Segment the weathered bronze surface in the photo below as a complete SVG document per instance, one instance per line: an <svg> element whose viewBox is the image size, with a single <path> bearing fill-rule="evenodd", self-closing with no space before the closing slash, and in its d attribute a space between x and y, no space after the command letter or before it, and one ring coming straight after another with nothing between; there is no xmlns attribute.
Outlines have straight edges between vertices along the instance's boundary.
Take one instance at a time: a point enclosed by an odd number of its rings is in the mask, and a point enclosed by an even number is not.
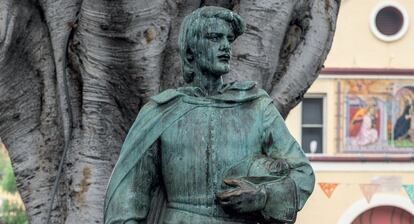
<svg viewBox="0 0 414 224"><path fill-rule="evenodd" d="M223 84L222 76L230 71L231 43L245 31L245 25L241 17L229 10L217 7L204 7L195 11L184 19L180 33L179 43L183 74L188 86L172 90L167 90L155 96L142 108L125 141L118 161L114 169L106 194L104 212L105 223L161 223L165 224L192 223L226 224L237 223L293 223L297 213L304 205L314 186L314 174L305 155L298 144L289 133L282 118L266 92L256 87L254 82L246 81ZM165 203L159 203L164 199Z"/></svg>

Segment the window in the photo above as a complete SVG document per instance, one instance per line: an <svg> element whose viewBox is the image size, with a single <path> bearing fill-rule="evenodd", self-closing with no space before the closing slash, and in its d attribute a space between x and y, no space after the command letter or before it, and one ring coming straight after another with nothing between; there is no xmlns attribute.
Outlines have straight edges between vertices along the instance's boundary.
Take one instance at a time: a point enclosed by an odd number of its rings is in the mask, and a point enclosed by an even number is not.
<svg viewBox="0 0 414 224"><path fill-rule="evenodd" d="M394 2L386 2L377 6L372 13L371 17L370 26L371 30L376 37L383 41L389 42L397 40L401 38L407 32L408 28L408 14L404 8L398 4Z"/></svg>
<svg viewBox="0 0 414 224"><path fill-rule="evenodd" d="M301 143L302 141L302 147L305 153L323 153L324 141L324 97L307 97L303 99L302 106L302 121L301 126L302 138Z"/></svg>
<svg viewBox="0 0 414 224"><path fill-rule="evenodd" d="M377 13L375 21L376 26L381 33L388 36L395 35L400 30L401 30L403 23L403 17L401 11L400 11L394 7L388 6L383 8Z"/></svg>

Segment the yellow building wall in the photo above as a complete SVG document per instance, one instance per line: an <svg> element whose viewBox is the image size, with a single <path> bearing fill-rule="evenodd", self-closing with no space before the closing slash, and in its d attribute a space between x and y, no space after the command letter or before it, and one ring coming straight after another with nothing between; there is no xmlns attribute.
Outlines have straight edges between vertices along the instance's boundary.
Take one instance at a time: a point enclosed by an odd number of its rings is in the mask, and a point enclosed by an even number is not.
<svg viewBox="0 0 414 224"><path fill-rule="evenodd" d="M407 33L401 39L394 42L385 42L380 40L374 36L370 29L370 17L372 12L377 5L381 3L391 1L379 0L344 0L341 4L333 46L325 64L326 67L365 68L414 68L413 60L414 44L414 4L412 0L398 0L392 1L398 3L404 7L407 11L409 16L409 27Z"/></svg>
<svg viewBox="0 0 414 224"><path fill-rule="evenodd" d="M325 101L324 102L324 113L328 116L324 116L324 150L323 148L324 153L328 155L332 155L336 154L336 143L335 138L337 133L336 132L337 121L336 116L338 116L337 106L338 104L337 93L338 85L337 87L338 80L334 79L318 79L310 88L307 92L305 96L323 96ZM294 138L301 144L301 106L300 104L292 110L287 117L286 122L288 128Z"/></svg>
<svg viewBox="0 0 414 224"><path fill-rule="evenodd" d="M341 4L334 40L331 51L325 63L325 67L330 68L383 68L414 69L414 0L396 0L392 1L384 0L344 0ZM349 162L345 163L325 162L311 162L312 166L316 167L316 184L315 189L304 208L299 214L296 223L301 224L344 224L340 221L347 216L356 216L371 207L379 205L383 197L388 199L387 203L391 205L400 198L406 209L414 215L414 205L402 187L398 190L391 191L380 188L379 192L373 197L371 203L366 202L359 185L372 183L374 179L384 177L399 177L402 184L414 184L414 164L406 163L371 163ZM337 129L341 130L342 124L337 125L339 113L337 109L338 103L338 84L341 80L341 76L331 76L321 75L308 91L307 96L325 96L324 121L324 155L337 155ZM409 27L407 33L399 40L392 42L385 42L374 36L370 29L370 19L372 12L377 5L385 2L396 2L407 10L409 17ZM301 144L301 106L300 104L290 112L286 120L287 126L294 138ZM327 197L318 185L319 182L339 183L331 198ZM320 166L325 166L329 163L331 167L340 166L344 169L319 169ZM389 166L389 169L379 169L371 168L367 170L360 167L381 166ZM359 210L351 212L353 208L359 206ZM411 168L400 170L402 166ZM379 80L384 77L377 76ZM341 116L339 121L343 122ZM358 76L359 79L365 76Z"/></svg>
<svg viewBox="0 0 414 224"><path fill-rule="evenodd" d="M301 133L301 104L299 104L290 111L285 121L285 123L288 129L291 134L296 140L300 145L301 141L301 137L300 139Z"/></svg>
<svg viewBox="0 0 414 224"><path fill-rule="evenodd" d="M401 183L406 184L414 184L414 176L413 171L401 172L367 172L355 171L349 172L343 171L341 172L335 171L325 172L317 172L316 177L316 182L340 183L329 199L317 184L315 189L304 208L299 214L296 223L299 224L335 224L339 223L346 213L356 204L366 204L367 208L374 205L379 202L378 198L385 196L388 198L404 199L403 204L414 211L414 206L409 200L408 196L402 187L397 191L392 191L382 188L375 194L371 200L371 203L367 203L361 190L359 184L370 184L372 180L381 177L397 176L401 178ZM389 204L393 204L393 200L388 200ZM357 213L351 213L357 216ZM361 214L364 210L360 210ZM357 167L359 164L355 164Z"/></svg>
<svg viewBox="0 0 414 224"><path fill-rule="evenodd" d="M315 189L304 208L299 214L296 223L301 224L344 224L340 222L351 208L357 204L363 202L367 206L359 209L360 214L371 206L375 207L375 203L367 203L361 190L359 184L370 184L375 179L379 177L397 177L401 179L401 184L414 184L414 164L410 163L395 163L385 162L381 163L339 162L311 162L312 166L316 167L316 182ZM322 75L311 87L305 96L324 96L325 100L324 117L324 146L324 155L335 155L340 154L337 150L337 130L338 122L337 118L342 115L338 114L338 84L344 77L337 76L337 77ZM301 129L301 106L300 104L291 111L286 120L288 128L295 139L300 143ZM403 199L405 204L414 215L414 204L411 203L408 196L401 186L398 191L387 191L381 190L373 197L372 202L381 197ZM333 183L340 183L330 198L327 197L317 184L322 182ZM377 171L374 167L368 171L361 167L372 165L381 168L386 165L390 168L385 171ZM334 169L330 170L326 168L322 171L317 168L324 165L329 163ZM409 170L401 171L400 166L411 167ZM344 169L339 172L336 166L340 166ZM339 121L343 122L343 118L339 117ZM388 205L393 205L391 200ZM339 123L341 128L343 123ZM354 213L355 217L359 214Z"/></svg>

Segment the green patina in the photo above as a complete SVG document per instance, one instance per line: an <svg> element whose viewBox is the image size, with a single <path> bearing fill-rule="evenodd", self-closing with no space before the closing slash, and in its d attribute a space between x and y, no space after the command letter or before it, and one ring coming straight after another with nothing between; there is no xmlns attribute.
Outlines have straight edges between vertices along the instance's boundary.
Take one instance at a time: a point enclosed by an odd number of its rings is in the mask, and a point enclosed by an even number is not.
<svg viewBox="0 0 414 224"><path fill-rule="evenodd" d="M221 77L230 71L231 43L244 32L245 26L241 17L227 9L216 7L204 7L195 11L184 19L180 32L179 44L184 78L190 85L174 90L167 90L155 96L142 108L123 145L119 159L115 167L108 186L104 209L104 219L106 224L123 223L153 223L157 222L165 224L190 223L228 224L233 223L293 223L297 213L303 206L314 188L314 174L304 153L288 131L282 118L266 92L256 87L254 82L236 82L224 84ZM155 189L161 189L165 196L165 206L154 206ZM162 215L153 216L154 212Z"/></svg>

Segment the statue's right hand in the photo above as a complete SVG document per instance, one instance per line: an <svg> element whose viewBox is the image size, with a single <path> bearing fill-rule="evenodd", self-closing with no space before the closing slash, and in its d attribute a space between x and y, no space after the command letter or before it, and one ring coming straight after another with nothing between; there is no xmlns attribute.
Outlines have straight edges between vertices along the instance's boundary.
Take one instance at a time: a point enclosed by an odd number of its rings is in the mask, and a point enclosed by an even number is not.
<svg viewBox="0 0 414 224"><path fill-rule="evenodd" d="M242 179L225 179L223 183L235 188L220 192L216 195L219 204L224 208L232 210L240 213L256 211L263 209L265 205L266 201L266 192L263 186L257 186L241 178Z"/></svg>

